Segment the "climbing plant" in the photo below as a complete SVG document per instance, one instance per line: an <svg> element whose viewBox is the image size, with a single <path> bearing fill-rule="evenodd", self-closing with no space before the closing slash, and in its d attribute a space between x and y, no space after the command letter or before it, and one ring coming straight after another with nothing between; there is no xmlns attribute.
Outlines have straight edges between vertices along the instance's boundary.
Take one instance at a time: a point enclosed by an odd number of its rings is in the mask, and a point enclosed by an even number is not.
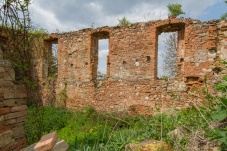
<svg viewBox="0 0 227 151"><path fill-rule="evenodd" d="M30 51L29 34L29 30L31 29L30 16L29 12L28 7L30 3L30 0L1 0L0 5L0 20L1 28L0 33L5 36L1 38L4 39L4 43L1 43L1 48L3 52L4 59L11 61L15 69L17 74L20 74L16 77L22 78L22 75L26 77L28 79L29 72L30 72L29 68L30 62L32 60L29 59L31 55L29 49Z"/></svg>

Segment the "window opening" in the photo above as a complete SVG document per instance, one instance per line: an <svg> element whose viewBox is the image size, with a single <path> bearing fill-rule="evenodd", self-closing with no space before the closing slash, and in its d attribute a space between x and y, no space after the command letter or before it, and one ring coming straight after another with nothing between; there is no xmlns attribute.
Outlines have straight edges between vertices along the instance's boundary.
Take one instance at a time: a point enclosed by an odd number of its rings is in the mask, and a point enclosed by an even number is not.
<svg viewBox="0 0 227 151"><path fill-rule="evenodd" d="M158 38L158 43L157 68L157 75L158 79L167 78L173 78L176 76L177 72L177 58L178 40L178 32L164 32L159 35Z"/></svg>
<svg viewBox="0 0 227 151"><path fill-rule="evenodd" d="M48 75L48 77L50 77L57 76L58 70L58 43L56 42L52 42L50 43L51 51L48 53L50 53L49 58Z"/></svg>
<svg viewBox="0 0 227 151"><path fill-rule="evenodd" d="M106 79L107 69L107 58L109 51L109 39L99 39L98 42L98 63L97 76L97 80L102 80Z"/></svg>

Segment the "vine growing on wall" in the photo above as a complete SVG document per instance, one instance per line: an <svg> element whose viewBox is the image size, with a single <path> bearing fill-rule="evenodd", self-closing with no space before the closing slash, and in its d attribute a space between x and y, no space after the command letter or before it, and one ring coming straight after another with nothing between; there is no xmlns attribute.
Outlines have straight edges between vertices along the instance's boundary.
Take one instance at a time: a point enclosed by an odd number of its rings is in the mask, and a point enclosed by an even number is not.
<svg viewBox="0 0 227 151"><path fill-rule="evenodd" d="M31 4L31 0L1 0L0 3L0 48L3 53L3 59L10 61L15 71L16 77L15 75L17 81L25 84L26 88L27 88L28 100L31 100L30 95L31 97L31 91L37 89L38 83L34 80L34 76L32 72L33 64L32 59L34 55L31 50L36 49L37 45L34 39L36 36L36 41L44 34L43 30L36 30L32 27L29 10L29 5Z"/></svg>
<svg viewBox="0 0 227 151"><path fill-rule="evenodd" d="M30 58L31 54L30 50L29 35L29 31L31 28L30 17L28 7L30 3L30 0L2 0L0 3L0 20L1 28L0 33L4 41L4 42L1 43L1 48L3 52L3 57L11 62L15 70L17 75L16 77L20 79L24 76L28 79L30 74L29 71L30 73L29 67L31 59Z"/></svg>

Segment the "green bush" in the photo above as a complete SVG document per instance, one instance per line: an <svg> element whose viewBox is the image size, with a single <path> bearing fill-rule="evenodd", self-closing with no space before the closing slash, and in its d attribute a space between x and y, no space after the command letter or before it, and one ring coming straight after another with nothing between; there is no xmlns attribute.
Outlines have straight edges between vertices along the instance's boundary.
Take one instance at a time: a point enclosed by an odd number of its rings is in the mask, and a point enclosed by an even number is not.
<svg viewBox="0 0 227 151"><path fill-rule="evenodd" d="M167 6L169 10L169 16L177 17L178 16L182 14L186 14L184 13L186 12L182 11L181 6L181 4L176 4L178 3L174 4L168 4Z"/></svg>
<svg viewBox="0 0 227 151"><path fill-rule="evenodd" d="M80 111L72 112L65 109L50 107L43 107L39 108L39 114L37 114L37 108L30 105L29 110L28 119L26 123L26 135L28 144L34 143L40 138L38 134L41 132L41 135L48 133L52 131L57 131L59 139L65 140L70 146L69 150L92 151L102 150L107 151L124 150L126 144L135 142L139 142L150 138L158 140L163 140L175 146L180 144L183 150L184 150L187 144L189 136L182 140L176 141L169 137L167 133L179 127L185 127L189 129L189 133L193 134L195 130L200 129L209 130L208 127L212 120L211 115L206 112L206 110L196 108L186 109L181 111L177 111L172 115L161 114L154 116L131 116L122 114L108 113L103 114L96 111L91 107L85 107ZM217 133L212 135L215 139L220 138L220 145L223 145L223 132L216 131ZM38 116L35 117L34 113Z"/></svg>
<svg viewBox="0 0 227 151"><path fill-rule="evenodd" d="M46 134L52 131L56 131L61 129L67 125L68 123L68 121L72 115L72 113L70 110L62 108L46 107L29 106L28 109L27 119L25 125L25 131L26 141L27 145L29 145L36 142L40 139L42 135Z"/></svg>
<svg viewBox="0 0 227 151"><path fill-rule="evenodd" d="M212 108L211 107L211 111L210 116L212 120L216 120L220 122L221 123L227 123L227 76L224 76L223 79L223 81L216 86L216 88L217 90L222 92L222 97L217 97L217 102L216 107ZM209 135L211 140L217 140L218 142L219 147L220 145L220 150L223 151L227 148L227 128L226 126L224 127L217 127L208 132L208 136Z"/></svg>

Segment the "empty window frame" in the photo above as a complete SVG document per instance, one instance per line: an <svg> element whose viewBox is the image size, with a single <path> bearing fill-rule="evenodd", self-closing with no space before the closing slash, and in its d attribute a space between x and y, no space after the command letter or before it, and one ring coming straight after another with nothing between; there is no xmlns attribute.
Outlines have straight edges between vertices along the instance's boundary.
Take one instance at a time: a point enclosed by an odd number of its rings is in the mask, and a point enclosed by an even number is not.
<svg viewBox="0 0 227 151"><path fill-rule="evenodd" d="M47 59L46 57L47 65L47 77L57 77L58 71L58 39L50 39L52 40L45 41L45 45L47 48Z"/></svg>
<svg viewBox="0 0 227 151"><path fill-rule="evenodd" d="M184 39L185 24L183 23L176 23L174 24L168 24L160 26L156 28L156 42L157 46L155 52L156 52L156 56L155 73L156 79L169 78L175 78L179 76L182 68L179 63L182 58L183 50L185 44Z"/></svg>
<svg viewBox="0 0 227 151"><path fill-rule="evenodd" d="M107 32L100 32L92 34L91 39L91 56L92 74L92 80L105 80L107 76L107 68L108 62L109 44L109 33Z"/></svg>
<svg viewBox="0 0 227 151"><path fill-rule="evenodd" d="M177 58L178 40L178 33L176 32L162 32L158 37L158 43L157 68L157 76L160 80L161 79L165 77L172 78L176 76L177 72Z"/></svg>

